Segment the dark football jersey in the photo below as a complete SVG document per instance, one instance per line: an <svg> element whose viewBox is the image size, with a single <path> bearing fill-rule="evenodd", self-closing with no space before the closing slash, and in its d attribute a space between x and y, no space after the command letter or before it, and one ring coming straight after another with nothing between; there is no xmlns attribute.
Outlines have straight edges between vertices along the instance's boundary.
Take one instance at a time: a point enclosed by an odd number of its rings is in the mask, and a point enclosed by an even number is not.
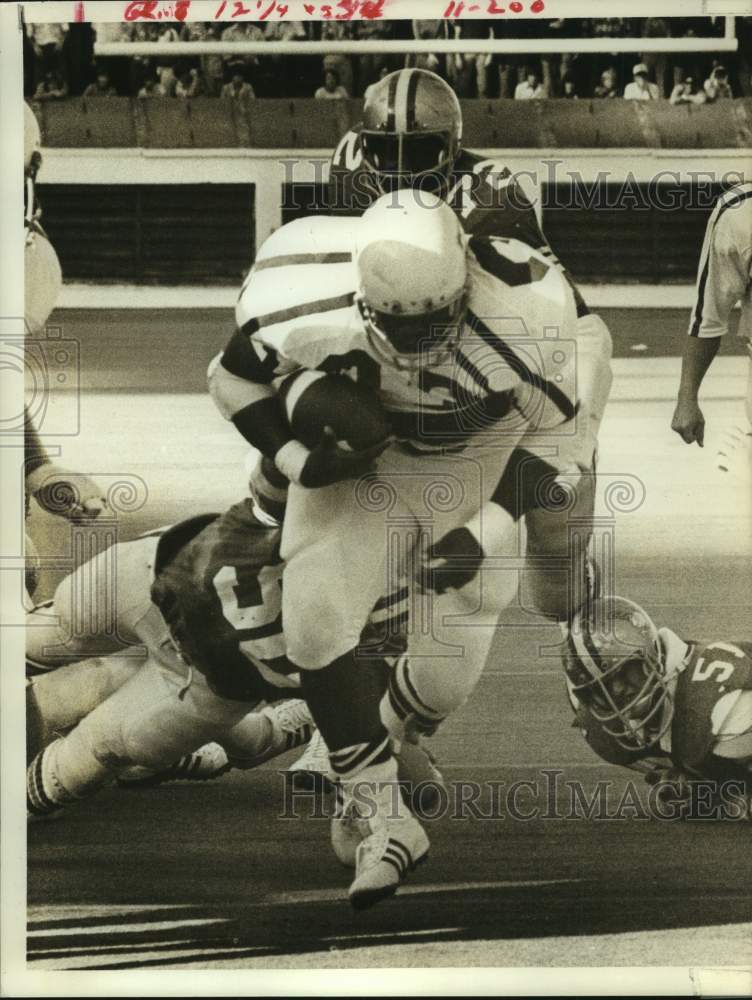
<svg viewBox="0 0 752 1000"><path fill-rule="evenodd" d="M281 612L283 562L279 554L281 528L266 525L255 516L251 499L242 500L221 515L202 515L169 528L159 540L151 598L161 612L185 661L203 673L213 691L221 697L251 702L285 695L285 688L299 688L298 668L287 659ZM377 602L361 641L361 655L381 657L400 656L406 647L407 609L407 588L402 588Z"/></svg>
<svg viewBox="0 0 752 1000"><path fill-rule="evenodd" d="M671 730L671 756L676 766L703 776L738 775L750 776L749 764L752 759L752 701L746 692L752 692L752 643L742 641L692 644L686 667L679 676L674 697L674 713Z"/></svg>
<svg viewBox="0 0 752 1000"><path fill-rule="evenodd" d="M587 314L587 308L569 275L550 247L539 223L533 206L509 168L497 161L463 149L455 162L454 171L449 183L446 200L460 217L465 230L469 235L516 238L541 253L564 273L573 288L579 316ZM345 135L335 149L330 166L329 203L334 213L359 215L381 194L370 172L363 164L358 125Z"/></svg>

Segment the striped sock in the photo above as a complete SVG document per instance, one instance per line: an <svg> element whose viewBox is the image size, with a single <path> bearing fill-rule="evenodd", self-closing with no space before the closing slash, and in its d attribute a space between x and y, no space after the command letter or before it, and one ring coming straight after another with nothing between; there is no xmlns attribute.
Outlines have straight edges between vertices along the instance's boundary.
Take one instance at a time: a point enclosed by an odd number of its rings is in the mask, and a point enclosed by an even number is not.
<svg viewBox="0 0 752 1000"><path fill-rule="evenodd" d="M335 776L342 780L350 780L359 775L365 768L384 763L391 758L391 750L389 738L385 736L382 740L375 740L346 747L336 751L330 751L329 759L331 768Z"/></svg>
<svg viewBox="0 0 752 1000"><path fill-rule="evenodd" d="M61 740L57 740L37 754L27 769L27 808L29 813L35 815L47 815L57 811L63 805L73 799L56 778L54 774L53 764L55 748Z"/></svg>
<svg viewBox="0 0 752 1000"><path fill-rule="evenodd" d="M383 723L392 736L398 739L402 738L406 721L410 719L419 731L427 735L432 735L445 717L429 706L420 698L410 673L409 659L406 655L401 657L390 679L389 687L381 702L381 717Z"/></svg>

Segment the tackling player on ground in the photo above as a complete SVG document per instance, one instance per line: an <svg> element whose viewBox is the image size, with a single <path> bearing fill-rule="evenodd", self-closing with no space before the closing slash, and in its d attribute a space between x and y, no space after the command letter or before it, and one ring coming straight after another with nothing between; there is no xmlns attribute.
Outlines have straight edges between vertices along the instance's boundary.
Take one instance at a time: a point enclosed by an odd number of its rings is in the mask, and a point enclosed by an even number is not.
<svg viewBox="0 0 752 1000"><path fill-rule="evenodd" d="M744 641L699 642L683 639L666 627L657 628L644 610L625 598L610 596L594 601L587 614L576 616L569 638L566 666L568 692L582 733L593 750L608 762L647 771L649 782L668 781L680 797L687 794L687 781L702 779L722 783L730 780L743 790L748 802L752 803L752 643Z"/></svg>

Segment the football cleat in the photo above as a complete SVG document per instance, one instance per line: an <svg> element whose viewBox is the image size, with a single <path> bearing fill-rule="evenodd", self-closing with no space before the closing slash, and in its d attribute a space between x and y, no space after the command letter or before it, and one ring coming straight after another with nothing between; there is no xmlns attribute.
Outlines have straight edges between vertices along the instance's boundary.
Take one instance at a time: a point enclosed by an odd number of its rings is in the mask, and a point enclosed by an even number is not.
<svg viewBox="0 0 752 1000"><path fill-rule="evenodd" d="M418 821L411 813L399 794L395 794L396 763L393 758L385 763L364 768L357 778L344 783L343 813L351 828L346 831L348 835L361 834L362 838L356 849L355 864L355 877L347 894L354 909L365 909L394 894L410 872L427 857L430 845L427 835Z"/></svg>
<svg viewBox="0 0 752 1000"><path fill-rule="evenodd" d="M151 787L171 781L205 781L212 780L226 773L231 766L224 750L219 744L211 742L193 752L185 755L167 769L157 771L141 766L132 766L118 776L117 783L122 787L130 788L137 787Z"/></svg>
<svg viewBox="0 0 752 1000"><path fill-rule="evenodd" d="M366 821L361 818L354 801L345 804L344 791L341 784L335 785L336 799L335 809L330 826L330 838L332 847L337 860L344 866L350 868L356 868L357 848L370 833Z"/></svg>
<svg viewBox="0 0 752 1000"><path fill-rule="evenodd" d="M269 722L271 736L267 744L260 752L248 757L231 756L230 761L231 766L246 769L254 768L288 751L306 744L311 740L315 729L315 724L305 701L298 699L290 699L266 706L258 714Z"/></svg>
<svg viewBox="0 0 752 1000"><path fill-rule="evenodd" d="M319 730L315 730L311 739L303 754L286 769L285 773L293 788L299 791L331 791L334 786L334 777L330 768L328 748Z"/></svg>
<svg viewBox="0 0 752 1000"><path fill-rule="evenodd" d="M372 832L361 841L356 850L356 873L348 894L351 905L356 909L365 909L394 894L410 872L427 859L430 844L427 835L417 820L405 807L403 815L393 819L388 813L367 821Z"/></svg>

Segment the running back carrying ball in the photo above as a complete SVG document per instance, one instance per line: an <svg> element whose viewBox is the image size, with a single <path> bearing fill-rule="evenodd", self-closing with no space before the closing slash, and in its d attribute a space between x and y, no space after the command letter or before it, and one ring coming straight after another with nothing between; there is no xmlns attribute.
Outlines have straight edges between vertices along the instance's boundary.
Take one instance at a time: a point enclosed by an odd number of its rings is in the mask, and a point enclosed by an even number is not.
<svg viewBox="0 0 752 1000"><path fill-rule="evenodd" d="M326 435L328 428L340 448L359 453L387 443L391 430L388 418L379 401L373 392L344 375L333 375L318 371L302 370L288 377L281 385L280 392L291 429L295 437L309 448L314 449Z"/></svg>

